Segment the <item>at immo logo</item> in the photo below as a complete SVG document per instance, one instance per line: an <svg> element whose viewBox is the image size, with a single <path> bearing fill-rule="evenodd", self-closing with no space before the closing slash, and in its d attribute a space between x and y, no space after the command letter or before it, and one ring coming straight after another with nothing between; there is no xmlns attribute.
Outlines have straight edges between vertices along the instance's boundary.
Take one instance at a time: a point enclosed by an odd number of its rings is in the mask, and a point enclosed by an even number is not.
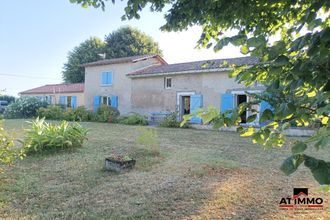
<svg viewBox="0 0 330 220"><path fill-rule="evenodd" d="M284 197L280 200L279 205L280 208L308 208L313 209L317 208L318 209L323 208L323 199L319 197L313 197L308 195L308 188L294 188L293 191L293 196L291 197L284 198L286 197Z"/></svg>

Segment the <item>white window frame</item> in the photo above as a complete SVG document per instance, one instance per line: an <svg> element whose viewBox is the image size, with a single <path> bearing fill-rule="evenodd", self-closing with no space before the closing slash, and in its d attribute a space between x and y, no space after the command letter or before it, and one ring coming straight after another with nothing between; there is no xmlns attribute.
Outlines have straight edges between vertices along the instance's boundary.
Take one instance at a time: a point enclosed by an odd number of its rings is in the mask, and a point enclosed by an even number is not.
<svg viewBox="0 0 330 220"><path fill-rule="evenodd" d="M259 90L248 90L246 91L234 91L230 92L234 95L235 99L234 100L235 108L237 108L238 107L237 98L238 95L246 95L247 97L247 102L251 101L249 96L246 92L255 93L260 93L263 91ZM260 114L258 111L257 116L254 122L246 123L240 123L243 125L258 125L259 123ZM246 113L246 117L247 119L250 115L251 117L251 112L249 111L247 111ZM259 105L259 110L260 108L260 103Z"/></svg>
<svg viewBox="0 0 330 220"><path fill-rule="evenodd" d="M171 89L172 87L172 77L165 77L164 79L164 83L165 85L164 84L165 89ZM170 87L168 86L167 81L169 78L171 82L171 86Z"/></svg>
<svg viewBox="0 0 330 220"><path fill-rule="evenodd" d="M111 106L111 97L110 96L101 96L101 104L104 105L103 100L105 97L107 98L107 100L106 105L109 106ZM109 105L109 101L110 101L110 105Z"/></svg>

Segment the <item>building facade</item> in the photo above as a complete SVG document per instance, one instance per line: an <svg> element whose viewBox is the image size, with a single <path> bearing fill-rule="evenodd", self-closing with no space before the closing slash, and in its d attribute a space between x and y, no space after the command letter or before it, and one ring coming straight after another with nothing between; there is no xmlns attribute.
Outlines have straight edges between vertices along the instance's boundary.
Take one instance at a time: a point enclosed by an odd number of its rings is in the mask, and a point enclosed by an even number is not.
<svg viewBox="0 0 330 220"><path fill-rule="evenodd" d="M83 106L85 105L84 92L84 83L76 83L74 84L50 84L24 91L19 93L21 97L27 96L31 96L36 97L42 100L46 101L50 104L57 104L70 108L75 108L79 106Z"/></svg>

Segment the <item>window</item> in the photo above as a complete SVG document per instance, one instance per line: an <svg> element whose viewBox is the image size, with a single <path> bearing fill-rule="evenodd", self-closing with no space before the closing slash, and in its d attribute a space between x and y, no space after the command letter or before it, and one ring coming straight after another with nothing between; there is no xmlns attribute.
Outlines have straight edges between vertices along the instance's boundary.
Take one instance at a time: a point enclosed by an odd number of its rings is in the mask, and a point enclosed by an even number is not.
<svg viewBox="0 0 330 220"><path fill-rule="evenodd" d="M66 107L70 107L68 108L72 107L72 97L71 96L67 96L66 103Z"/></svg>
<svg viewBox="0 0 330 220"><path fill-rule="evenodd" d="M172 86L172 78L170 77L165 77L164 81L165 87L165 89L170 89Z"/></svg>
<svg viewBox="0 0 330 220"><path fill-rule="evenodd" d="M113 77L113 76L112 72L102 72L101 75L101 86L108 86L112 85Z"/></svg>
<svg viewBox="0 0 330 220"><path fill-rule="evenodd" d="M102 96L102 104L105 105L111 106L111 98L107 96Z"/></svg>

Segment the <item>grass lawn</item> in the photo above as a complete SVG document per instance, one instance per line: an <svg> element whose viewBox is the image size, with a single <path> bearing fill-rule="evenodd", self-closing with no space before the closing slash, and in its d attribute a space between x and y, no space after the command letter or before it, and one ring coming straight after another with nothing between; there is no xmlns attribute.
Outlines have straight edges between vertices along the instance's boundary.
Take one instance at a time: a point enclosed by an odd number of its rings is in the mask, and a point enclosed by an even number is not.
<svg viewBox="0 0 330 220"><path fill-rule="evenodd" d="M0 218L52 219L56 218L61 219L283 219L288 218L305 219L330 219L329 195L315 191L318 186L307 169L302 167L292 176L287 177L279 171L280 162L291 152L287 148L264 150L259 146L251 144L250 139L242 138L235 133L186 129L176 129L156 128L160 144L161 155L157 164L155 160L145 161L138 161L135 170L121 174L108 173L102 170L104 158L114 152L130 152L136 145L135 141L140 132L138 127L113 124L91 123L81 123L90 130L88 140L84 147L73 152L30 156L10 167L5 168L6 172L0 175ZM292 197L292 187L308 187L311 193L316 194L324 199L327 210L318 210L295 213L291 210L280 210L277 205L282 197ZM7 120L5 125L19 137L23 135L24 120ZM319 151L319 157L329 160L330 149Z"/></svg>

